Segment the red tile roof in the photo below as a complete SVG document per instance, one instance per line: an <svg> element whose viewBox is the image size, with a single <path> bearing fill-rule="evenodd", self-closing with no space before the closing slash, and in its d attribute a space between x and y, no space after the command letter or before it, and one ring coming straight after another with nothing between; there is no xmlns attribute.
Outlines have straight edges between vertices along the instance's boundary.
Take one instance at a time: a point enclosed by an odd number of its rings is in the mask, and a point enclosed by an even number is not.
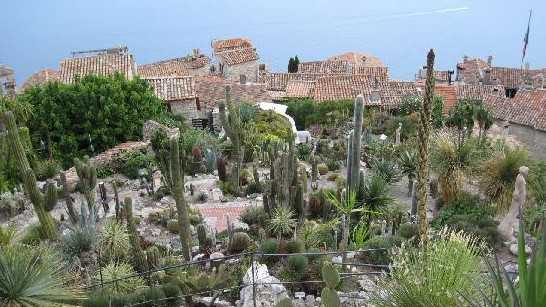
<svg viewBox="0 0 546 307"><path fill-rule="evenodd" d="M469 59L465 58L462 63L457 63L457 68L459 73L458 80L462 81L467 84L477 84L483 79L484 69L488 68L489 66L487 62L481 59L477 58L473 59Z"/></svg>
<svg viewBox="0 0 546 307"><path fill-rule="evenodd" d="M253 46L252 42L249 39L245 38L233 38L231 39L219 40L215 40L212 42L212 46L213 50L215 53L227 51L236 49L247 48L252 48Z"/></svg>
<svg viewBox="0 0 546 307"><path fill-rule="evenodd" d="M490 77L489 82L502 85L507 88L518 88L522 85L527 82L531 82L532 79L542 76L546 75L546 69L523 69L517 68L495 67L491 67L489 71Z"/></svg>
<svg viewBox="0 0 546 307"><path fill-rule="evenodd" d="M305 62L299 63L297 73L329 74L345 74L352 73L353 70L351 65L347 61L339 60L332 60L328 61L317 61Z"/></svg>
<svg viewBox="0 0 546 307"><path fill-rule="evenodd" d="M442 84L436 84L435 87L435 95L441 96L443 99L443 111L446 115L450 109L456 105L458 99L457 98L457 87L452 85Z"/></svg>
<svg viewBox="0 0 546 307"><path fill-rule="evenodd" d="M499 97L490 95L485 98L485 105L492 111L493 115L496 119L505 120L511 123L528 126L546 132L546 90L539 89L533 90L520 89L513 99Z"/></svg>
<svg viewBox="0 0 546 307"><path fill-rule="evenodd" d="M185 76L192 75L192 70L201 68L207 65L210 61L209 57L202 55L197 56L192 56L170 59L148 64L139 65L137 69L138 74L143 78L154 77L177 76Z"/></svg>
<svg viewBox="0 0 546 307"><path fill-rule="evenodd" d="M225 64L230 65L235 65L239 64L258 60L258 55L254 47L249 48L245 48L237 49L226 51L216 53L217 57L222 60Z"/></svg>
<svg viewBox="0 0 546 307"><path fill-rule="evenodd" d="M19 90L23 91L31 87L41 85L47 82L52 81L59 81L59 72L53 69L51 69L47 68L39 71L30 76L23 84Z"/></svg>
<svg viewBox="0 0 546 307"><path fill-rule="evenodd" d="M362 94L366 97L368 97L367 105L376 105L388 108L395 108L399 106L404 97L420 95L418 89L414 82L404 81L396 81L378 82L380 83L374 82L367 84L358 92L355 94Z"/></svg>
<svg viewBox="0 0 546 307"><path fill-rule="evenodd" d="M459 84L456 86L457 90L457 99L483 99L486 95L490 95L502 97L505 97L505 88L501 85L484 85L478 84L474 85L470 84Z"/></svg>
<svg viewBox="0 0 546 307"><path fill-rule="evenodd" d="M286 88L286 97L303 98L308 97L312 97L314 92L314 88L316 83L315 81L308 81L294 80L290 80L292 81L288 81Z"/></svg>
<svg viewBox="0 0 546 307"><path fill-rule="evenodd" d="M368 54L356 52L347 52L342 54L333 56L327 60L340 60L345 61L356 67L366 66L367 67L383 67L385 66L380 59L374 56Z"/></svg>
<svg viewBox="0 0 546 307"><path fill-rule="evenodd" d="M231 95L234 102L270 102L272 99L267 90L265 84L250 84L252 83L242 84L237 83L215 76L207 76L205 77L196 77L195 80L196 92L200 102L210 108L216 108L217 104L225 99L225 85L231 85Z"/></svg>
<svg viewBox="0 0 546 307"><path fill-rule="evenodd" d="M326 101L337 100L354 99L357 95L361 93L363 88L369 87L372 81L369 76L361 75L330 75L319 78L316 82L313 98L317 101Z"/></svg>
<svg viewBox="0 0 546 307"><path fill-rule="evenodd" d="M66 83L73 83L77 75L78 76L83 77L89 75L98 75L103 76L112 75L116 73L120 73L128 79L132 78L136 71L132 54L122 53L108 53L106 54L102 54L90 56L72 58L63 60L60 64L60 81Z"/></svg>
<svg viewBox="0 0 546 307"><path fill-rule="evenodd" d="M187 99L191 99L196 97L195 83L193 77L189 76L184 77L171 77L149 78L145 79L151 86L157 96L165 101L175 101Z"/></svg>
<svg viewBox="0 0 546 307"><path fill-rule="evenodd" d="M265 83L268 90L275 91L286 91L286 89L288 82L293 80L296 81L315 81L322 77L329 76L326 74L322 74L300 73L268 73L262 77L261 83Z"/></svg>

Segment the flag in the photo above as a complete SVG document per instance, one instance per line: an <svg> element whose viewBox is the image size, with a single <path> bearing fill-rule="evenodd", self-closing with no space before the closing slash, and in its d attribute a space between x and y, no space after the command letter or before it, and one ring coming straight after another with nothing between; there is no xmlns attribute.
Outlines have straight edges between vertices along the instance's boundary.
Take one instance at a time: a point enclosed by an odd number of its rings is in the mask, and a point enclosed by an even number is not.
<svg viewBox="0 0 546 307"><path fill-rule="evenodd" d="M530 11L529 19L528 21L528 25L526 33L524 37L524 43L522 55L522 63L524 59L526 54L526 51L529 39L530 25L532 11Z"/></svg>

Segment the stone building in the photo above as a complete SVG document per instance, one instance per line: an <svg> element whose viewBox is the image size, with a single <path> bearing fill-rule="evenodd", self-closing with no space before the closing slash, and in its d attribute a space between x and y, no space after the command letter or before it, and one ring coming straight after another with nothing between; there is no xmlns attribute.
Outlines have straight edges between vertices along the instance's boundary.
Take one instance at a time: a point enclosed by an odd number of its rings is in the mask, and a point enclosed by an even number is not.
<svg viewBox="0 0 546 307"><path fill-rule="evenodd" d="M119 73L129 80L133 78L136 74L137 68L132 55L128 51L127 47L116 48L77 52L72 53L72 58L66 59L60 62L59 79L61 82L69 84L74 82L77 77L83 77L89 75L95 75L104 76L113 75Z"/></svg>
<svg viewBox="0 0 546 307"><path fill-rule="evenodd" d="M520 89L512 99L495 95L488 95L484 97L484 102L493 115L496 125L502 129L505 136L512 136L527 147L532 156L539 159L546 160L546 90L542 89L536 89L532 90L524 89Z"/></svg>
<svg viewBox="0 0 546 307"><path fill-rule="evenodd" d="M165 60L148 64L140 65L138 66L137 71L138 75L142 78L158 77L177 76L204 76L210 74L210 59L205 55L201 54L198 49L194 49L191 55L184 57Z"/></svg>
<svg viewBox="0 0 546 307"><path fill-rule="evenodd" d="M259 57L256 50L251 41L245 38L233 38L235 39L217 40L212 42L213 53L217 63L213 69L217 74L229 80L236 82L257 82L261 71L265 71L265 66L258 63Z"/></svg>
<svg viewBox="0 0 546 307"><path fill-rule="evenodd" d="M25 81L22 85L18 90L20 92L24 92L25 90L34 86L39 86L51 81L59 81L59 72L56 70L47 68L39 71L33 74L28 78Z"/></svg>
<svg viewBox="0 0 546 307"><path fill-rule="evenodd" d="M1 64L0 65L0 96L4 95L10 97L15 97L16 91L16 86L15 75L14 71L11 67Z"/></svg>
<svg viewBox="0 0 546 307"><path fill-rule="evenodd" d="M145 79L153 89L156 95L161 99L165 101L170 112L184 116L184 118L190 122L194 119L203 118L203 112L196 94L194 77L188 76L170 76L168 77L153 77Z"/></svg>

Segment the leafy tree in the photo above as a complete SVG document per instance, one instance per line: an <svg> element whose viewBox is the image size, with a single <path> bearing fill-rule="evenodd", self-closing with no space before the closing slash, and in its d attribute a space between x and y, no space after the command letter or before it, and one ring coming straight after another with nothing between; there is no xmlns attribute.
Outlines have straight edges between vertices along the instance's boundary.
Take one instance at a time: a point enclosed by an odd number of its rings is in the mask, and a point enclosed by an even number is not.
<svg viewBox="0 0 546 307"><path fill-rule="evenodd" d="M294 71L294 59L291 57L290 57L288 65L288 73L293 73Z"/></svg>
<svg viewBox="0 0 546 307"><path fill-rule="evenodd" d="M476 109L475 114L476 121L478 122L479 132L478 137L481 143L485 138L486 134L486 133L489 128L493 125L493 118L491 114L483 105L484 104L480 104Z"/></svg>
<svg viewBox="0 0 546 307"><path fill-rule="evenodd" d="M464 142L466 137L471 135L474 125L475 120L474 113L475 106L480 105L482 101L471 99L463 99L458 101L454 108L450 110L445 124L449 127L456 128L458 133L458 137L457 146L461 146Z"/></svg>
<svg viewBox="0 0 546 307"><path fill-rule="evenodd" d="M435 128L439 128L443 127L445 119L444 120L443 110L443 106L444 106L443 102L443 98L440 96L435 96L433 100L432 111L431 118L432 116L432 123Z"/></svg>
<svg viewBox="0 0 546 307"><path fill-rule="evenodd" d="M407 96L403 98L399 108L399 111L401 115L409 115L420 110L420 107L422 103L422 98L418 96Z"/></svg>
<svg viewBox="0 0 546 307"><path fill-rule="evenodd" d="M64 166L69 166L74 158L101 152L118 144L125 141L139 139L142 135L142 127L144 122L149 119L154 119L166 116L166 112L163 102L155 96L151 88L144 80L138 78L128 81L121 74L110 77L98 76L87 76L70 85L54 82L41 86L28 89L21 97L22 101L31 104L34 110L29 119L29 127L33 135L34 148L37 148L41 142L45 142L55 159L63 162Z"/></svg>

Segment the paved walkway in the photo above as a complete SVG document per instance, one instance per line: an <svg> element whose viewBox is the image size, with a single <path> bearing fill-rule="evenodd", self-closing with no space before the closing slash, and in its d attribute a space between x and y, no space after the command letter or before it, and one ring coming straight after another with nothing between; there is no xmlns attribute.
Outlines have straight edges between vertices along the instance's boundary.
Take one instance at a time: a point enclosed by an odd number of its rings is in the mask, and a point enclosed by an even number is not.
<svg viewBox="0 0 546 307"><path fill-rule="evenodd" d="M212 228L216 229L217 232L221 232L227 229L227 223L226 216L228 216L231 222L239 221L239 217L246 207L256 205L256 202L251 202L243 202L225 203L212 203L196 204L192 204L192 206L198 209L201 213L206 223Z"/></svg>

